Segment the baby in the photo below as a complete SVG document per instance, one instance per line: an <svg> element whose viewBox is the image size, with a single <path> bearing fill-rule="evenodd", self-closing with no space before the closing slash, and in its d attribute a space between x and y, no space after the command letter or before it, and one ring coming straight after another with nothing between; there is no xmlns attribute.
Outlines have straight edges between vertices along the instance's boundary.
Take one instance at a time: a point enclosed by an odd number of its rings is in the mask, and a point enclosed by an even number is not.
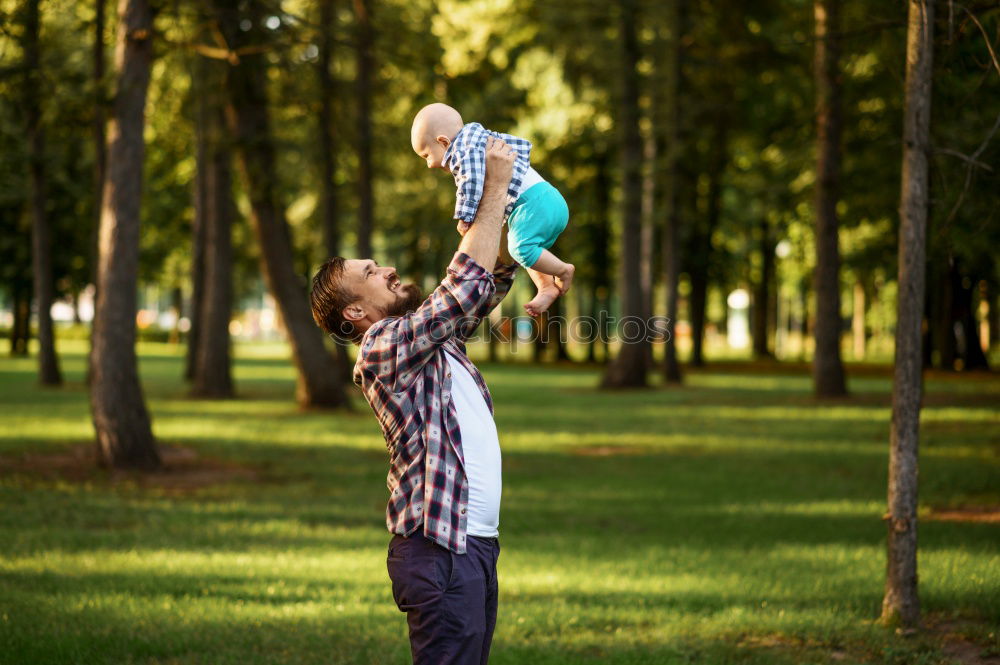
<svg viewBox="0 0 1000 665"><path fill-rule="evenodd" d="M509 186L505 219L508 226L508 248L512 257L526 269L537 288L537 295L524 306L529 315L537 316L546 311L558 296L567 292L570 287L575 269L573 265L562 261L549 250L568 223L568 206L559 191L540 176L530 165L531 143L524 139L488 130L478 123L465 124L457 110L445 104L435 103L424 107L415 116L411 130L411 144L417 155L426 160L428 168L438 168L452 173L457 187L455 215L460 233L464 234L474 220L483 191L485 171L485 146L488 137L493 136L501 139L515 150L516 155L512 178Z"/></svg>

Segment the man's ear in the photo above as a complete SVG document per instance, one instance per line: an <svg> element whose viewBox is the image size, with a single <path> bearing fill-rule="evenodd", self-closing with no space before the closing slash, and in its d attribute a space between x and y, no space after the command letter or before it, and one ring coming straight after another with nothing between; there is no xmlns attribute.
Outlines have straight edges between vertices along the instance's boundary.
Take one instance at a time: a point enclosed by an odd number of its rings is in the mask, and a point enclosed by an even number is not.
<svg viewBox="0 0 1000 665"><path fill-rule="evenodd" d="M451 143L451 140L447 136L443 135L438 135L435 140L447 150Z"/></svg>
<svg viewBox="0 0 1000 665"><path fill-rule="evenodd" d="M346 307L342 312L344 319L353 323L362 320L365 316L365 312L360 303L355 303Z"/></svg>

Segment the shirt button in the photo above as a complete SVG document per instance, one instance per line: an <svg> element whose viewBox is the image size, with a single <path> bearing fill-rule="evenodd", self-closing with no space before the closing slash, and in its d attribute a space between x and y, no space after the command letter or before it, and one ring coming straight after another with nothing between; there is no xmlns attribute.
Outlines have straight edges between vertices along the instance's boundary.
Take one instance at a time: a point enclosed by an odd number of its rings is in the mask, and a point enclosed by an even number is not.
<svg viewBox="0 0 1000 665"><path fill-rule="evenodd" d="M467 511L463 508L462 510L461 508L461 514L464 515L465 515Z"/></svg>

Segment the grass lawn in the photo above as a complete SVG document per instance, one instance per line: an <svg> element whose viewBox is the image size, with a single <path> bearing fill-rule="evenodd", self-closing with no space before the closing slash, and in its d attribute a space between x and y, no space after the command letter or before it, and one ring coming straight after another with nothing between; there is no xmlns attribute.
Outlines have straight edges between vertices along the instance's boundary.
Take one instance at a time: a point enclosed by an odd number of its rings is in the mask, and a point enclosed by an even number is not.
<svg viewBox="0 0 1000 665"><path fill-rule="evenodd" d="M908 638L876 625L884 580L884 525L890 379L886 369L849 368L851 399L819 402L811 398L809 374L730 364L689 374L685 388L613 393L595 391L598 370L584 367L482 366L495 398L504 462L504 492L501 518L500 611L491 664L632 663L871 663L914 664L991 662L1000 652L1000 376L927 376L921 447L920 585L923 609L932 629ZM99 471L75 453L89 449L92 433L83 381L84 347L68 341L62 348L67 388L47 391L35 386L35 360L0 358L0 664L306 664L410 662L404 617L392 604L384 558L387 453L375 420L360 398L353 414L300 413L292 402L293 370L280 347L240 347L235 374L241 400L214 403L185 397L180 349L166 345L142 345L141 369L158 439L174 452L176 470L148 479Z"/></svg>

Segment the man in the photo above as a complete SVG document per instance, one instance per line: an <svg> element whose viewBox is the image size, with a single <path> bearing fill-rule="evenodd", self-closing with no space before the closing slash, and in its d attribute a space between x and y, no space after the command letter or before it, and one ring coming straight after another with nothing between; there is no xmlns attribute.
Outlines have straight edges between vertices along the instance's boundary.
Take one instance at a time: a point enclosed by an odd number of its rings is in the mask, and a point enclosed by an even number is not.
<svg viewBox="0 0 1000 665"><path fill-rule="evenodd" d="M313 278L311 302L314 319L327 333L347 337L360 346L353 375L380 422L389 452L387 527L393 535L388 548L387 564L395 603L407 616L414 664L486 664L496 621L499 504L501 491L501 459L490 394L480 373L467 357L464 343L478 324L508 293L517 266L501 246L503 216L515 151L498 139L487 146L485 187L474 222L461 241L444 280L425 301L415 284L402 284L393 268L379 266L372 260L329 259Z"/></svg>

